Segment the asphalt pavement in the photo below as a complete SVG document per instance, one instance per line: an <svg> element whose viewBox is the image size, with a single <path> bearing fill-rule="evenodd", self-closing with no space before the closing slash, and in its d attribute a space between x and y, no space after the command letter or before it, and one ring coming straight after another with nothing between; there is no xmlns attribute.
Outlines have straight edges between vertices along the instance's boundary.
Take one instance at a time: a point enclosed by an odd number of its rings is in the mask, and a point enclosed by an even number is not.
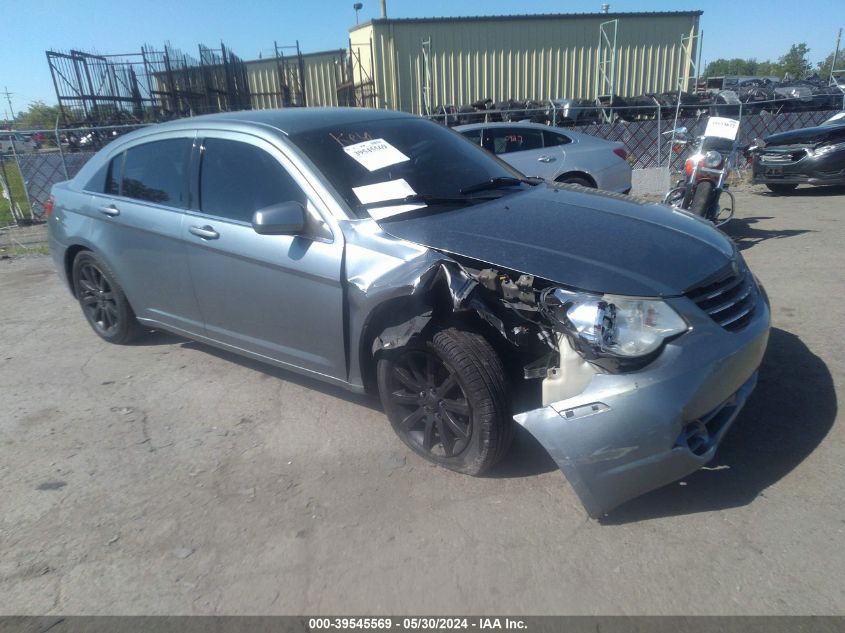
<svg viewBox="0 0 845 633"><path fill-rule="evenodd" d="M473 478L436 468L404 449L374 401L167 334L153 333L128 348L105 344L93 334L46 256L0 260L0 614L676 614L845 614L845 433L837 402L845 384L845 260L845 190L801 190L787 198L754 189L737 194L738 217L728 228L771 297L774 327L757 389L708 469L626 504L600 522L588 519L562 474L531 438L520 434L510 455L490 477Z"/></svg>

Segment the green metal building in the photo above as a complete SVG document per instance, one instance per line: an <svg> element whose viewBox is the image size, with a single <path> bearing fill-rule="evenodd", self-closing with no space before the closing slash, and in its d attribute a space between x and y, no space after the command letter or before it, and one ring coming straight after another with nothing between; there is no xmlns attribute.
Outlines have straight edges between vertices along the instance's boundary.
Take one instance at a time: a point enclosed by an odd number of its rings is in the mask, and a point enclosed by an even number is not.
<svg viewBox="0 0 845 633"><path fill-rule="evenodd" d="M560 98L592 98L612 94L623 97L646 93L678 90L679 81L688 86L695 74L695 62L700 42L699 27L700 11L673 12L562 14L407 19L379 18L354 27L350 30L350 67L358 104L426 114L439 105L461 105L488 98L498 102L506 99L542 101Z"/></svg>

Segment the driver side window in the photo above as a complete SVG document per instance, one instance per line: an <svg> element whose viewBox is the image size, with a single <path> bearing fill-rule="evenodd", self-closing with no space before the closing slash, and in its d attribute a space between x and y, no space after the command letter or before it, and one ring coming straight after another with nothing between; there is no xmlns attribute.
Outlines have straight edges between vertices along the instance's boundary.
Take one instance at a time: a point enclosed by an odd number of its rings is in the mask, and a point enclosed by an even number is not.
<svg viewBox="0 0 845 633"><path fill-rule="evenodd" d="M244 142L214 138L206 138L203 143L200 171L200 211L206 214L238 222L251 223L254 211L279 203L295 201L305 205L307 201L306 195L275 157L258 147Z"/></svg>

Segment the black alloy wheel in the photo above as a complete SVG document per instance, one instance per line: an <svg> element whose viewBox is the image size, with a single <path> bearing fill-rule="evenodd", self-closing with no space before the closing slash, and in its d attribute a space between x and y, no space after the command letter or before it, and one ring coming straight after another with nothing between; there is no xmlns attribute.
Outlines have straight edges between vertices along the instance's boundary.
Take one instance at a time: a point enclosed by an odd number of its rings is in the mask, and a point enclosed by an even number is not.
<svg viewBox="0 0 845 633"><path fill-rule="evenodd" d="M395 432L414 452L437 464L456 471L473 475L481 474L504 456L511 443L514 425L511 415L510 390L500 358L487 340L477 332L448 328L436 332L429 340L416 342L382 355L377 363L377 380L382 404Z"/></svg>
<svg viewBox="0 0 845 633"><path fill-rule="evenodd" d="M406 442L435 458L450 458L459 455L467 448L472 431L472 411L467 397L459 383L455 372L448 367L429 350L412 350L402 355L392 368L387 396L395 407L404 413L397 431Z"/></svg>
<svg viewBox="0 0 845 633"><path fill-rule="evenodd" d="M113 335L119 325L120 318L114 292L112 288L102 271L93 263L87 262L79 267L79 294L78 298L87 318L99 335L106 336Z"/></svg>
<svg viewBox="0 0 845 633"><path fill-rule="evenodd" d="M110 343L125 344L136 338L143 330L126 298L124 293L107 264L91 251L82 251L77 255L73 265L72 276L74 291L86 318L94 331L102 338Z"/></svg>

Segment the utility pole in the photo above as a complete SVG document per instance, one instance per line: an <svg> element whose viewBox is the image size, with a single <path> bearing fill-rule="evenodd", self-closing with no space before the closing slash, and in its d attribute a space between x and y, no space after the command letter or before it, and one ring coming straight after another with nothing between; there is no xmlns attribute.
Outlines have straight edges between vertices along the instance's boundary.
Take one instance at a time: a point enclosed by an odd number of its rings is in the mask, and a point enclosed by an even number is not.
<svg viewBox="0 0 845 633"><path fill-rule="evenodd" d="M842 28L840 27L838 31L834 55L831 65L828 81L829 85L833 84L834 72L836 69L836 65L840 47L840 43L842 34Z"/></svg>
<svg viewBox="0 0 845 633"><path fill-rule="evenodd" d="M5 92L4 93L7 100L12 119L12 122L15 123L15 116L10 97L10 94L6 85L4 88Z"/></svg>

